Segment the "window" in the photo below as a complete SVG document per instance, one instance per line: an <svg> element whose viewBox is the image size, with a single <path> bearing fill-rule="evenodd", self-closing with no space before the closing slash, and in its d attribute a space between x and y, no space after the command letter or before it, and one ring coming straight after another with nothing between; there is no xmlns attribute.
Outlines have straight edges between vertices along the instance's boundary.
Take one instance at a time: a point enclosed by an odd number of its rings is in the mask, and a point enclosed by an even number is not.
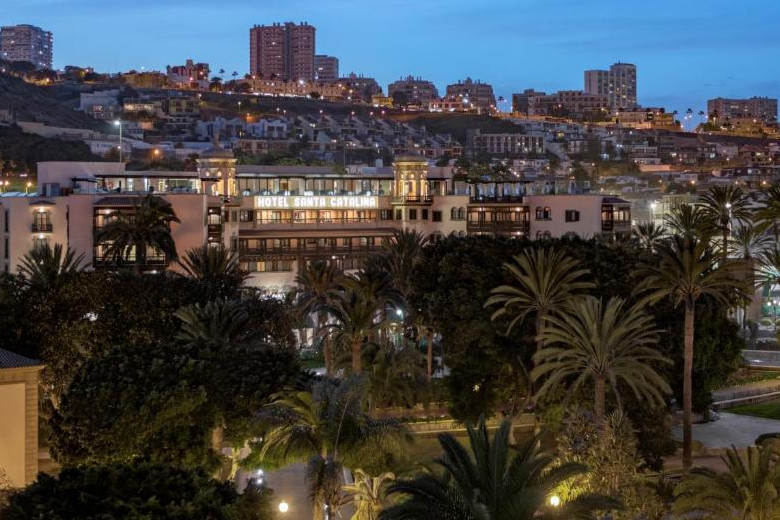
<svg viewBox="0 0 780 520"><path fill-rule="evenodd" d="M465 220L466 216L466 213L465 208L461 207L458 211L458 220Z"/></svg>
<svg viewBox="0 0 780 520"><path fill-rule="evenodd" d="M458 212L457 208L453 207L451 210L450 216L451 220L457 220L458 218Z"/></svg>
<svg viewBox="0 0 780 520"><path fill-rule="evenodd" d="M417 220L417 210L415 209L409 209L409 220L413 221L416 220Z"/></svg>
<svg viewBox="0 0 780 520"><path fill-rule="evenodd" d="M393 217L392 210L384 209L385 210L380 210L380 219L383 220L393 220Z"/></svg>
<svg viewBox="0 0 780 520"><path fill-rule="evenodd" d="M221 215L217 213L210 213L208 216L208 224L211 225L218 225L222 223Z"/></svg>
<svg viewBox="0 0 780 520"><path fill-rule="evenodd" d="M249 210L241 210L239 213L239 222L251 222L253 219L253 211Z"/></svg>
<svg viewBox="0 0 780 520"><path fill-rule="evenodd" d="M432 213L432 221L435 222L442 222L442 213L443 212L434 210Z"/></svg>
<svg viewBox="0 0 780 520"><path fill-rule="evenodd" d="M428 220L428 216L429 210L427 209L423 209L422 212L422 220Z"/></svg>
<svg viewBox="0 0 780 520"><path fill-rule="evenodd" d="M49 239L46 237L35 237L33 240L33 249L41 248L47 246L49 243Z"/></svg>
<svg viewBox="0 0 780 520"><path fill-rule="evenodd" d="M403 214L401 209L396 209L395 212L395 220L402 220L403 218Z"/></svg>
<svg viewBox="0 0 780 520"><path fill-rule="evenodd" d="M565 221L568 222L579 222L580 220L580 212L576 210L566 210L565 213Z"/></svg>
<svg viewBox="0 0 780 520"><path fill-rule="evenodd" d="M536 220L551 220L551 209L548 205L544 207L537 207L535 211L536 216Z"/></svg>

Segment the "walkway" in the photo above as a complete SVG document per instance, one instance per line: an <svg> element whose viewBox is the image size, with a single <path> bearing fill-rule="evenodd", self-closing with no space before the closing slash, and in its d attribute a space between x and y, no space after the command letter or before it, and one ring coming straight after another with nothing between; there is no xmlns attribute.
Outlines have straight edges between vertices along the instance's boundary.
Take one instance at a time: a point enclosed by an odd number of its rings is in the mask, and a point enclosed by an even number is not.
<svg viewBox="0 0 780 520"><path fill-rule="evenodd" d="M727 448L733 445L739 448L754 445L755 440L760 434L780 432L780 421L747 416L723 412L719 412L721 418L714 422L693 425L693 437L695 441L700 441L706 448ZM682 429L679 425L673 429L674 439L682 440Z"/></svg>

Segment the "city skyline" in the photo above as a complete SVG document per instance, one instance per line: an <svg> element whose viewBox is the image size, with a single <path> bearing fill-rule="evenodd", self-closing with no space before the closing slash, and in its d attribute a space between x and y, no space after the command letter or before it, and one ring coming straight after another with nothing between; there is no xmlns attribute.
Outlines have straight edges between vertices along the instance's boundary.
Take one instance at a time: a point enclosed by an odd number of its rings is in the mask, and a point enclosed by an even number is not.
<svg viewBox="0 0 780 520"><path fill-rule="evenodd" d="M355 9L353 0L338 0L324 4L308 0L268 1L261 11L251 1L235 0L228 10L211 2L171 0L162 5L150 0L140 0L130 4L101 0L6 0L0 8L0 25L30 23L54 32L54 67L72 64L92 67L109 73L133 69L164 70L165 66L189 58L210 63L212 71L248 72L248 30L252 25L289 21L305 21L317 27L317 53L339 57L342 75L354 72L376 78L386 92L388 83L410 74L432 80L442 92L446 84L469 77L493 84L497 96L511 99L511 94L529 88L547 91L582 89L584 70L603 68L619 61L637 64L639 103L644 106L663 106L671 110L705 110L707 98L724 97L779 96L780 74L766 65L780 58L780 44L773 37L773 21L780 12L780 6L754 0L742 3L737 13L729 2L696 0L684 4L661 0L650 13L609 0L589 2L494 1L490 10L460 2L432 1L420 6L404 0L395 2L377 19L365 10ZM471 39L463 39L464 23L472 23ZM83 30L88 20L91 30Z"/></svg>

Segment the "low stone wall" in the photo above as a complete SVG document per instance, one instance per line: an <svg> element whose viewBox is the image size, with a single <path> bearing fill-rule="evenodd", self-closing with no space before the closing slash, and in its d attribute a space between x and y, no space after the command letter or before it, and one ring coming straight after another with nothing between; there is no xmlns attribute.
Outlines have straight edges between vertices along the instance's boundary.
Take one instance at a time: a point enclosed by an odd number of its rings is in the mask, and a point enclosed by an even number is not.
<svg viewBox="0 0 780 520"><path fill-rule="evenodd" d="M433 435L441 433L445 433L466 432L466 427L464 423L451 419L439 420L423 421L407 423L406 425L414 435ZM528 431L532 431L534 427L534 416L531 414L524 414L514 419L514 426L515 430ZM503 419L501 418L491 418L486 422L488 429L494 429L498 428Z"/></svg>

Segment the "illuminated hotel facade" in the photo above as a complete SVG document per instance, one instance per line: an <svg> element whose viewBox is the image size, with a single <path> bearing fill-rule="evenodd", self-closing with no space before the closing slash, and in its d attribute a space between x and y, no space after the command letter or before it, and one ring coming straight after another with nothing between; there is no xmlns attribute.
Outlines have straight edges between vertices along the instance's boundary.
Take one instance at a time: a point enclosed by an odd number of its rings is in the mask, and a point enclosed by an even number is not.
<svg viewBox="0 0 780 520"><path fill-rule="evenodd" d="M592 194L551 194L548 185L517 180L473 182L459 176L449 167L435 167L419 156L398 156L393 167L343 174L326 167L274 166L236 166L232 152L216 147L201 155L197 172L126 171L122 163L39 163L38 194L0 197L4 218L3 239L0 243L5 270L15 272L24 254L36 245L61 243L84 255L93 268L116 268L104 259L105 244L94 243L96 232L116 213L132 213L142 197L151 192L168 200L182 223L171 226L179 255L192 248L219 243L239 253L241 266L249 273L248 285L282 293L294 287L296 274L303 265L318 259L334 262L344 270L358 269L367 255L383 246L397 229L415 229L435 241L451 234L459 236L483 234L536 238L555 237L571 234L588 235L630 233L630 204L620 198ZM146 271L177 267L157 251L148 250Z"/></svg>

